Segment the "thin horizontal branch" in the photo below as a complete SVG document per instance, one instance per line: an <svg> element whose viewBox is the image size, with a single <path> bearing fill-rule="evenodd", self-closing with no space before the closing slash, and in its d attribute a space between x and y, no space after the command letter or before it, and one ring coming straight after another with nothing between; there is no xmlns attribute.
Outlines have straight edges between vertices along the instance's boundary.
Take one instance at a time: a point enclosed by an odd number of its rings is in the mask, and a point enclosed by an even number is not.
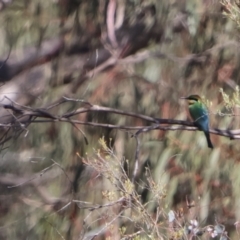
<svg viewBox="0 0 240 240"><path fill-rule="evenodd" d="M134 126L118 125L99 123L93 122L89 122L77 120L71 120L72 123L77 124L95 127L100 127L113 129L133 131L139 131L138 135L140 133L148 132L154 130L172 131L183 130L192 131L196 131L200 130L196 127L194 127L192 122L187 121L180 121L181 123L182 122L183 126L163 126L159 124L158 125L150 126ZM234 130L212 129L208 131L213 134L228 137L232 139L240 139L240 129ZM37 123L56 122L64 122L68 123L71 121L68 119L61 118L56 120L46 119L33 120L31 123ZM169 124L179 124L178 120L175 120L169 119ZM163 119L165 124L167 123L167 119Z"/></svg>
<svg viewBox="0 0 240 240"><path fill-rule="evenodd" d="M237 48L238 50L239 44L239 43L235 41L228 41L227 43L215 45L214 47L208 49L200 54L189 54L186 56L180 57L170 54L165 53L159 50L145 50L129 56L125 58L121 59L118 59L117 63L121 64L125 64L136 63L142 62L150 58L159 58L168 59L174 62L183 63L189 62L189 61L193 60L199 62L205 62L206 58L204 56L215 51L226 47L230 47L232 46Z"/></svg>
<svg viewBox="0 0 240 240"><path fill-rule="evenodd" d="M36 109L20 105L16 103L12 102L12 104L3 104L2 107L13 112L10 114L14 116L13 117L10 123L4 123L0 124L0 128L8 129L12 129L13 135L17 125L22 129L26 129L30 124L35 123L59 122L68 123L76 125L81 125L94 127L98 127L122 130L129 131L134 131L133 135L137 135L151 131L156 130L171 131L184 130L191 131L195 131L199 129L192 122L172 119L166 119L156 118L145 115L102 106L92 104L83 100L65 98L57 103L48 106L52 107L40 108L36 108ZM143 126L117 125L105 123L101 123L77 120L72 117L88 112L103 112L111 114L116 114L136 118L149 122L149 125ZM84 107L79 108L73 111L67 112L61 115L55 115L49 112L53 108L55 108L67 102L74 102L79 102L79 104L84 104ZM211 128L210 133L221 136L228 137L231 139L240 139L240 129L234 130L212 129ZM0 143L2 144L6 142L9 138L5 137ZM177 125L179 126L172 126Z"/></svg>
<svg viewBox="0 0 240 240"><path fill-rule="evenodd" d="M91 206L85 202L84 202L77 200L72 200L72 202L78 203L78 207L81 209L90 209L88 210L93 211L97 209L113 206L120 203L123 203L129 200L125 197L122 197L118 199L118 200L101 205L98 205L98 204L94 206L91 205Z"/></svg>

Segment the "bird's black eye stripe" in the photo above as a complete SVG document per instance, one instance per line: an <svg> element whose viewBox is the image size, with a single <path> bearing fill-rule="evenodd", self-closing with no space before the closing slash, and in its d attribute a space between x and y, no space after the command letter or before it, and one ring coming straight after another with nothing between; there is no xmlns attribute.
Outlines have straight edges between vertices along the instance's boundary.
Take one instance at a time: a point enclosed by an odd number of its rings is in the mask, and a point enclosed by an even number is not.
<svg viewBox="0 0 240 240"><path fill-rule="evenodd" d="M190 97L189 100L199 101L197 100L199 99L192 97Z"/></svg>

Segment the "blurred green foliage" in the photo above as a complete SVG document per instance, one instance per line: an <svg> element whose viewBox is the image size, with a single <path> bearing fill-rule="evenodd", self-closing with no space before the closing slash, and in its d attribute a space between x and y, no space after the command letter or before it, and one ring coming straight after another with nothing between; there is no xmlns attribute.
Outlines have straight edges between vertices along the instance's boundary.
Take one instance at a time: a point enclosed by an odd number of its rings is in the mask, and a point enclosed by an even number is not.
<svg viewBox="0 0 240 240"><path fill-rule="evenodd" d="M157 239L160 234L163 239L191 239L184 231L190 220L196 219L202 227L220 224L224 225L230 239L240 239L235 224L239 219L240 146L239 141L213 135L211 137L215 147L212 151L207 148L204 135L197 131L154 131L140 134L140 144L139 165L133 190L130 182L135 165L136 142L131 132L79 126L86 134L89 144L86 145L82 133L67 123L38 123L30 125L28 134L14 139L8 149L2 152L0 164L0 200L0 239L88 239L96 233L96 239L120 239L140 231L139 235L133 235L131 239ZM209 107L211 128L232 129L239 129L239 55L239 7L230 1L210 0L134 1L124 0L125 9L123 26L129 27L143 21L149 29L155 24L156 31L161 28L163 34L158 41L151 39L139 52L149 51L149 58L130 63L124 58L115 66L95 74L75 89L74 98L83 99L91 103L160 118L181 119L188 119L186 103L179 98L191 94L198 94L204 97ZM63 51L73 43L79 42L86 37L88 43L86 51L93 53L102 46L102 34L106 32L107 0L83 1L63 0L55 1L14 1L1 11L0 44L0 52L4 58L9 47L18 55L24 56L26 47L39 46L43 40L60 36L64 36L66 47L56 60L45 64L44 68L54 76L54 85L51 78L47 79L48 84L40 97L28 104L34 107L44 106L66 94L72 82L64 86L61 73L70 68L76 62ZM98 112L76 116L78 120L124 125L144 126L149 123L123 116ZM124 179L121 191L115 178L107 179L103 168L98 165L100 155L106 163L109 155L124 164L109 167L110 174L124 172ZM90 207L107 204L123 196L124 190L127 196L135 195L134 202L115 219L120 211L117 206L89 210ZM56 114L76 109L82 105L77 102L64 104L52 112ZM167 215L172 210L177 214L178 226L170 226ZM71 71L75 82L86 69L78 68ZM85 53L73 53L86 62L89 56ZM156 230L149 224L151 217L156 220ZM106 146L97 142L104 136ZM207 234L198 238L207 239L211 236ZM70 64L65 64L64 60L69 60ZM11 179L17 179L18 185ZM111 154L104 151L111 149ZM160 52L162 56L153 55Z"/></svg>

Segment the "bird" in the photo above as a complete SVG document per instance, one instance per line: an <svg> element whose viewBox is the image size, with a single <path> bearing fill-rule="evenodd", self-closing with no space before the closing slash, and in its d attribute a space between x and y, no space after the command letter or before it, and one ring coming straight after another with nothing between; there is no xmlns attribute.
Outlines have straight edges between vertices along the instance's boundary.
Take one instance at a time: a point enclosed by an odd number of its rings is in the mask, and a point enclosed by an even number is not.
<svg viewBox="0 0 240 240"><path fill-rule="evenodd" d="M191 95L187 97L181 97L181 99L185 99L188 101L189 111L190 114L192 119L193 119L194 123L198 128L199 130L203 131L206 137L207 143L209 148L213 149L214 147L211 141L209 131L209 120L207 108L204 104L200 96L198 95Z"/></svg>

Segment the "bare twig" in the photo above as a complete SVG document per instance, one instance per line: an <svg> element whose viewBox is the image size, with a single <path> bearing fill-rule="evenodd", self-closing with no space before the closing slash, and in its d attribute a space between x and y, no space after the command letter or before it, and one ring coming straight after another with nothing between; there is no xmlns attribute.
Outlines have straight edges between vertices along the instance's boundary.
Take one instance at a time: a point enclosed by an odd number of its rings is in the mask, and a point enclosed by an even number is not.
<svg viewBox="0 0 240 240"><path fill-rule="evenodd" d="M116 5L116 0L110 0L108 4L107 15L107 24L108 36L112 46L115 48L118 46L115 34L115 17Z"/></svg>
<svg viewBox="0 0 240 240"><path fill-rule="evenodd" d="M30 182L37 178L42 177L43 174L51 168L56 165L55 163L53 164L48 167L47 167L40 172L40 174L36 174L38 175L32 177L32 178L26 180L18 184L10 186L7 187L10 188L15 188L20 186L25 185L25 184Z"/></svg>
<svg viewBox="0 0 240 240"><path fill-rule="evenodd" d="M106 223L104 227L103 227L96 233L90 238L92 240L96 237L100 235L104 230L105 232L105 228L106 229L113 224L113 222L117 220L122 214L122 210L120 213L113 218L110 222Z"/></svg>
<svg viewBox="0 0 240 240"><path fill-rule="evenodd" d="M4 132L0 142L2 145L18 132L20 135L24 129L26 132L28 126L33 123L60 122L65 122L71 124L79 130L83 135L86 142L87 143L86 137L83 131L76 126L81 125L97 127L102 127L106 128L123 130L132 131L136 131L135 135L137 135L151 131L157 130L170 131L184 130L191 131L195 131L199 129L192 122L172 119L165 119L150 117L146 115L130 112L125 111L117 109L95 105L83 100L75 99L64 97L64 99L58 103L52 104L50 108L37 108L34 109L30 107L20 105L14 102L11 104L2 104L2 108L9 109L13 112L11 114L14 120L8 123L0 123L0 128L4 128ZM91 122L72 119L72 117L89 112L102 112L114 114L122 115L143 120L149 122L150 126L138 126L118 125L102 123ZM67 112L60 115L55 115L49 112L50 109L64 103L71 101L84 103L84 107L79 108L73 111ZM240 129L232 130L215 129L211 129L210 133L217 135L228 137L231 139L240 139ZM179 126L172 126L177 125Z"/></svg>
<svg viewBox="0 0 240 240"><path fill-rule="evenodd" d="M52 165L56 165L62 170L66 177L72 185L72 181L71 180L62 166L58 163L52 159L51 160L54 164Z"/></svg>
<svg viewBox="0 0 240 240"><path fill-rule="evenodd" d="M89 209L89 211L94 211L94 210L106 207L114 206L115 205L123 202L127 200L126 199L125 197L122 197L120 198L116 201L111 202L103 205L87 206L86 207L86 202L84 202L77 200L73 200L73 202L80 203L84 203L84 206L79 206L79 208L84 209Z"/></svg>
<svg viewBox="0 0 240 240"><path fill-rule="evenodd" d="M45 220L57 233L61 238L61 239L66 240L63 236L55 226L53 226L53 224L49 222L49 221L45 219Z"/></svg>
<svg viewBox="0 0 240 240"><path fill-rule="evenodd" d="M134 136L136 140L136 145L135 158L135 162L133 172L132 178L132 182L134 183L139 167L139 158L140 146L140 142L139 138L137 134L134 135Z"/></svg>

